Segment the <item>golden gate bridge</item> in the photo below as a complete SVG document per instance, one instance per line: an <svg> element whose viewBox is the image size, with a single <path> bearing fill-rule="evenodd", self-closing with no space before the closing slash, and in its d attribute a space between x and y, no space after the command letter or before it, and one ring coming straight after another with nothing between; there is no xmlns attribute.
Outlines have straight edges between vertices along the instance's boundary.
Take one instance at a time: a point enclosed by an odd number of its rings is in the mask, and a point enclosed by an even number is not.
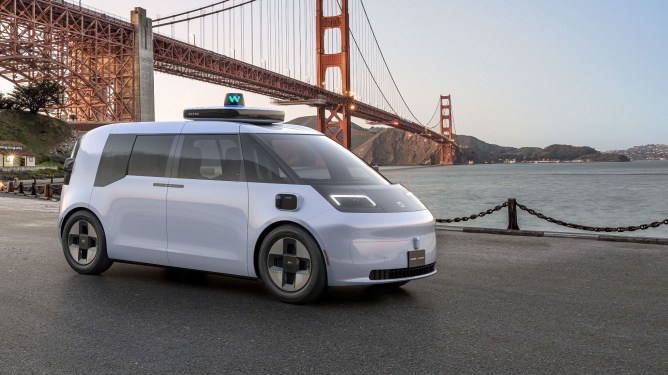
<svg viewBox="0 0 668 375"><path fill-rule="evenodd" d="M153 75L159 72L248 91L271 97L279 105L310 105L317 109L318 129L346 147L351 148L351 116L365 120L370 124L383 124L416 134L441 144L440 164L454 164L456 145L450 95L440 96L432 117L425 123L420 122L407 103L389 68L362 0L225 0L151 20L143 8L135 8L128 20L79 4L56 0L0 0L0 76L16 84L43 78L55 79L65 87L65 105L59 110L84 122L154 121Z"/></svg>

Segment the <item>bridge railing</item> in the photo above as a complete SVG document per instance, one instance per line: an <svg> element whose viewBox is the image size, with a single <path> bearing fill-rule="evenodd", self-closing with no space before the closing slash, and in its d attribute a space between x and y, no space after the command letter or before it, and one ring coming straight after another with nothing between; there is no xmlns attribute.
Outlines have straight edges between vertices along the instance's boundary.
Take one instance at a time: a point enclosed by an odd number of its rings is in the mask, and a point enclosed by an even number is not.
<svg viewBox="0 0 668 375"><path fill-rule="evenodd" d="M80 3L76 3L68 1L61 0L57 2L67 6L71 10L78 10L82 12L96 17L100 17L121 22L127 24L126 26L130 27L131 23L130 19L110 13L106 11L87 5Z"/></svg>

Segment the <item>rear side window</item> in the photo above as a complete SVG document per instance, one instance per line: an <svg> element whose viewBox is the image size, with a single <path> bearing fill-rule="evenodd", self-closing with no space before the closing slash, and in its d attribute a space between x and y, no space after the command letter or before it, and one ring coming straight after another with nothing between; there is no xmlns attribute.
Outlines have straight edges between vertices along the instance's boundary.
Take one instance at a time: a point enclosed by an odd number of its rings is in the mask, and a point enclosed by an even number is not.
<svg viewBox="0 0 668 375"><path fill-rule="evenodd" d="M169 157L176 135L139 135L137 137L130 157L127 175L157 177L168 177L168 165Z"/></svg>
<svg viewBox="0 0 668 375"><path fill-rule="evenodd" d="M212 180L237 181L241 181L241 153L239 147L238 135L186 135L182 144L176 175L177 178Z"/></svg>
<svg viewBox="0 0 668 375"><path fill-rule="evenodd" d="M111 134L108 138L103 150L95 181L94 186L101 187L108 185L123 178L126 174L132 148L135 141L136 135L122 134Z"/></svg>

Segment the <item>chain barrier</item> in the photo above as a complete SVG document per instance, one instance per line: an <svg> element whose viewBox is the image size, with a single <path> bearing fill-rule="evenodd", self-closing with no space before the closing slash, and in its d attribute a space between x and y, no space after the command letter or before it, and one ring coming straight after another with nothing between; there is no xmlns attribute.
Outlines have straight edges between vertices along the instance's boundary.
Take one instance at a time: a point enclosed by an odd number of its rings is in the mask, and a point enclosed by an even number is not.
<svg viewBox="0 0 668 375"><path fill-rule="evenodd" d="M517 216L514 206L538 218L560 226L587 231L596 232L632 232L638 230L644 230L652 228L656 228L662 225L668 225L668 219L660 221L655 221L651 223L634 226L608 227L601 227L589 226L566 222L546 215L517 202L513 199L509 199L508 201L482 212L468 216L459 217L450 219L435 219L439 223L452 223L465 222L469 220L473 220L496 212L508 206L509 212L509 229L519 229L517 226Z"/></svg>
<svg viewBox="0 0 668 375"><path fill-rule="evenodd" d="M638 230L644 230L658 227L662 225L668 225L668 219L661 221L657 221L647 224L642 224L637 226L607 227L596 227L570 223L547 216L528 207L517 202L517 207L536 217L558 225L580 230L598 232L625 232L627 231L632 232Z"/></svg>
<svg viewBox="0 0 668 375"><path fill-rule="evenodd" d="M508 206L508 202L504 202L503 204L495 206L495 207L481 212L477 214L473 214L469 216L459 217L451 219L436 219L436 222L441 223L448 223L472 220L491 214L500 210L503 208Z"/></svg>

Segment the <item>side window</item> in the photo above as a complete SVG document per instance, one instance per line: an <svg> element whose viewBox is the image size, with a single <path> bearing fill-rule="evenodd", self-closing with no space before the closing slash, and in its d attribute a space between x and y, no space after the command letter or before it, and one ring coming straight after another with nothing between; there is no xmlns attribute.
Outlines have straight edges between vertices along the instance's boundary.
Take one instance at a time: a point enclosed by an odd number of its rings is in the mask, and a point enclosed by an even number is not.
<svg viewBox="0 0 668 375"><path fill-rule="evenodd" d="M179 158L179 162L175 178L234 181L241 181L241 154L237 135L185 135Z"/></svg>
<svg viewBox="0 0 668 375"><path fill-rule="evenodd" d="M279 183L290 183L292 182L288 175L281 169L279 165L265 149L255 140L249 134L242 134L242 145L244 161L244 171L248 182Z"/></svg>
<svg viewBox="0 0 668 375"><path fill-rule="evenodd" d="M128 169L128 175L156 177L168 177L167 171L169 156L175 137L174 135L139 135L137 137L130 157Z"/></svg>
<svg viewBox="0 0 668 375"><path fill-rule="evenodd" d="M122 134L111 134L108 138L103 150L94 185L98 187L103 187L121 179L125 176L128 168L128 163L133 145L135 141L136 135ZM79 150L77 146L75 153Z"/></svg>
<svg viewBox="0 0 668 375"><path fill-rule="evenodd" d="M332 178L325 162L319 151L315 148L313 144L305 141L310 139L304 136L300 138L286 139L277 139L269 140L268 143L273 150L284 162L288 164L299 177L305 180L313 180L317 181L324 180L331 180Z"/></svg>

